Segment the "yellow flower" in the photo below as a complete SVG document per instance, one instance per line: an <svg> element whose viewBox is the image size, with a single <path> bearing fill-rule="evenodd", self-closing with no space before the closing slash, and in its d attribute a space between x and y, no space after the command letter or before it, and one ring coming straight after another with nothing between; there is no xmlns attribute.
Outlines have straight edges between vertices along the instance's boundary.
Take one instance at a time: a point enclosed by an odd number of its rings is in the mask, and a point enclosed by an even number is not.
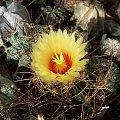
<svg viewBox="0 0 120 120"><path fill-rule="evenodd" d="M74 79L79 77L80 75L79 71L82 71L85 67L86 63L88 60L89 59L85 59L79 60L82 58L88 53L84 51L86 44L87 43L81 43L83 42L83 38L82 37L75 41L75 37L73 32L73 34L68 34L66 29L62 32L60 29L56 32L55 32L52 30L51 29L49 34L44 33L42 36L43 37L38 37L38 41L37 42L33 44L31 56L31 61L32 59L31 66L32 70L35 71L36 75L38 75L40 79L46 82L47 83L54 82L58 81L67 84L68 82L69 81L74 80Z"/></svg>

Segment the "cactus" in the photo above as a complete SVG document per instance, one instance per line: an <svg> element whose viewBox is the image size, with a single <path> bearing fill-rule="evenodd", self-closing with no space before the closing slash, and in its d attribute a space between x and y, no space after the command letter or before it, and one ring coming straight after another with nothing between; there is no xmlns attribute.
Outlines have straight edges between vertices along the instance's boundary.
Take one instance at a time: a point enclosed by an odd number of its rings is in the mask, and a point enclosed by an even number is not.
<svg viewBox="0 0 120 120"><path fill-rule="evenodd" d="M10 42L11 46L7 48L7 59L8 63L12 63L13 61L13 65L14 64L18 63L23 54L27 54L26 55L30 52L30 42L28 38L26 37L28 36L24 36L17 32L14 34L9 38L8 37L8 42Z"/></svg>

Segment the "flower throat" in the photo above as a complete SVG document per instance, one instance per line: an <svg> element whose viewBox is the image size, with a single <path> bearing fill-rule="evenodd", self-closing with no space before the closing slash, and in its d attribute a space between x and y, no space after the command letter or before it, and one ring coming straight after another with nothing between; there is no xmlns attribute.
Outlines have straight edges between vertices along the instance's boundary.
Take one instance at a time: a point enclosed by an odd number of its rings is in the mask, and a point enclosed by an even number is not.
<svg viewBox="0 0 120 120"><path fill-rule="evenodd" d="M49 66L49 70L55 73L64 74L70 69L72 65L72 61L71 57L67 54L60 52L62 53L56 53L50 58L48 68Z"/></svg>

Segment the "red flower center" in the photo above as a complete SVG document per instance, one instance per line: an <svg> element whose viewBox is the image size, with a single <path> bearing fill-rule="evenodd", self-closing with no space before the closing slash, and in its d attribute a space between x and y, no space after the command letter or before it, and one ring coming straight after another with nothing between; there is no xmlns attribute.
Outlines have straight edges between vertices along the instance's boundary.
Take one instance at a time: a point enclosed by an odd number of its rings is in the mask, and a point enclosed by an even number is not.
<svg viewBox="0 0 120 120"><path fill-rule="evenodd" d="M68 54L64 53L60 52L62 53L58 53L53 56L50 58L48 66L49 70L57 74L58 73L60 74L64 74L71 68L72 64L72 60L70 56Z"/></svg>

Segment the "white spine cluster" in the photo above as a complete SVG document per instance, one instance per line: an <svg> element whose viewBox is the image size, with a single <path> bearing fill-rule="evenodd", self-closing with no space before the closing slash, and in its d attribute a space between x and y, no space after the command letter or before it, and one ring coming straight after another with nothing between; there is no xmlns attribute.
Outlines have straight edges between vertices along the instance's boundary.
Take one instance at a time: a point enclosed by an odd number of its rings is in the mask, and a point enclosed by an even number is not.
<svg viewBox="0 0 120 120"><path fill-rule="evenodd" d="M101 48L104 52L104 54L109 55L111 55L115 57L119 57L120 55L120 41L116 39L112 39L108 38L106 39L101 41Z"/></svg>

